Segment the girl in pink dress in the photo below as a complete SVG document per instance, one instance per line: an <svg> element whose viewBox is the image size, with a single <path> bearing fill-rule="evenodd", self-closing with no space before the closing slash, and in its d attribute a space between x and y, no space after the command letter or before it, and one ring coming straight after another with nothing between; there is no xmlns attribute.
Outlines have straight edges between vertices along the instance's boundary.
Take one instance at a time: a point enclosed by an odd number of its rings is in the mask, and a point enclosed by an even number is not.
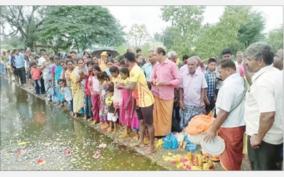
<svg viewBox="0 0 284 177"><path fill-rule="evenodd" d="M93 67L93 72L89 82L89 86L91 94L92 110L92 119L94 123L98 123L100 120L99 114L100 106L100 85L99 81L97 77L97 74L101 72L99 66L95 65Z"/></svg>
<svg viewBox="0 0 284 177"><path fill-rule="evenodd" d="M127 89L120 89L119 87L121 94L122 100L120 106L120 113L119 120L122 125L126 127L124 137L128 137L131 130L137 131L139 128L139 122L135 109L135 100L132 96L132 91ZM128 82L129 76L129 69L124 67L120 69L120 74L121 78L120 83L125 84Z"/></svg>

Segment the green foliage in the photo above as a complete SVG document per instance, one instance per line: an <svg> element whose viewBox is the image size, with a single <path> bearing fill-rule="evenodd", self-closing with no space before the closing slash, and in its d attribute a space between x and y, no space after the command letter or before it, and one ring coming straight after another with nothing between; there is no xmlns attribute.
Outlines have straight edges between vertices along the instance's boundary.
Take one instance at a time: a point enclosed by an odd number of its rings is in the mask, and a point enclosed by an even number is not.
<svg viewBox="0 0 284 177"><path fill-rule="evenodd" d="M165 6L162 10L162 19L167 22L171 22L171 26L164 31L162 39L164 44L168 50L174 50L181 55L188 54L195 45L197 41L197 37L201 30L202 25L201 24L203 17L202 15L204 11L204 6Z"/></svg>
<svg viewBox="0 0 284 177"><path fill-rule="evenodd" d="M28 47L33 48L35 43L38 39L39 33L38 29L42 24L44 18L45 6L2 6L0 15L1 21L1 25L4 30L5 26L5 25L9 25L11 29L10 33L8 34L3 34L4 36L11 37L20 36L20 41L18 41L19 43L24 42L24 47Z"/></svg>
<svg viewBox="0 0 284 177"><path fill-rule="evenodd" d="M117 46L123 42L123 34L121 26L117 22L115 18L111 15L107 9L100 6L50 6L47 10L47 15L41 29L41 41L47 42L54 46L55 50L61 49L66 49L73 46L78 50L82 49L91 48L93 44L100 45L105 47L112 46Z"/></svg>
<svg viewBox="0 0 284 177"><path fill-rule="evenodd" d="M207 25L204 29L204 32L200 33L196 47L196 52L203 58L207 58L220 55L221 51L225 48L231 48L234 53L238 50L244 50L248 45L252 43L261 40L265 36L261 33L264 28L264 22L263 18L260 14L255 12L251 12L251 8L244 6L226 6L224 13L217 24L211 26Z"/></svg>
<svg viewBox="0 0 284 177"><path fill-rule="evenodd" d="M238 38L239 42L243 44L245 48L249 46L249 45L253 43L264 39L265 38L263 34L261 33L264 28L264 19L260 13L254 12L250 14L246 22L242 25L241 26L238 32Z"/></svg>
<svg viewBox="0 0 284 177"><path fill-rule="evenodd" d="M25 48L25 44L23 40L21 40L21 38L16 36L14 37L12 37L4 39L2 43L1 42L1 46L2 50L3 48L8 49L16 49Z"/></svg>
<svg viewBox="0 0 284 177"><path fill-rule="evenodd" d="M1 24L4 29L4 24L8 24L13 31L9 34L5 34L8 36L14 36L19 34L26 47L34 48L36 42L48 46L52 46L55 53L61 49L65 50L73 46L78 50L82 49L89 48L96 44L104 47L120 45L124 40L123 37L122 27L118 23L115 18L111 15L107 9L100 6L22 6L3 6L1 9Z"/></svg>
<svg viewBox="0 0 284 177"><path fill-rule="evenodd" d="M150 36L147 30L145 25L144 24L140 25L139 24L136 24L132 25L128 34L128 41L131 43L129 44L135 48L140 47L141 47L149 37Z"/></svg>
<svg viewBox="0 0 284 177"><path fill-rule="evenodd" d="M267 42L273 47L273 51L276 52L278 49L283 48L283 26L282 28L276 29L271 31L268 35Z"/></svg>
<svg viewBox="0 0 284 177"><path fill-rule="evenodd" d="M123 45L118 45L120 46L116 47L117 52L121 55L125 54L126 50L127 50L127 46L125 44L121 44Z"/></svg>

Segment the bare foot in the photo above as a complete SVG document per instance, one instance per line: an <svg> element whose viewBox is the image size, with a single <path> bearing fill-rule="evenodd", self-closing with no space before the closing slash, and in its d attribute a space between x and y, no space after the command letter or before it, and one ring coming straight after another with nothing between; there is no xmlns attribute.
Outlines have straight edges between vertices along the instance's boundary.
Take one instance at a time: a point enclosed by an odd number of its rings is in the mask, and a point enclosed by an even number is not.
<svg viewBox="0 0 284 177"><path fill-rule="evenodd" d="M101 127L102 130L104 130L108 128L108 124L106 123L102 123L100 127Z"/></svg>
<svg viewBox="0 0 284 177"><path fill-rule="evenodd" d="M154 147L149 147L145 150L145 154L152 154L156 152L156 151Z"/></svg>
<svg viewBox="0 0 284 177"><path fill-rule="evenodd" d="M95 124L99 123L99 122L95 120L89 119L91 122L92 120L91 125L95 125Z"/></svg>
<svg viewBox="0 0 284 177"><path fill-rule="evenodd" d="M129 135L126 129L125 129L121 136L119 137L121 138L125 138L129 137Z"/></svg>
<svg viewBox="0 0 284 177"><path fill-rule="evenodd" d="M144 147L144 143L140 140L139 139L138 143L137 143L132 146L136 147L140 147L138 148Z"/></svg>
<svg viewBox="0 0 284 177"><path fill-rule="evenodd" d="M143 143L146 145L150 144L149 143L149 139L147 137L145 138Z"/></svg>
<svg viewBox="0 0 284 177"><path fill-rule="evenodd" d="M112 128L110 127L108 127L107 130L108 133L112 132Z"/></svg>

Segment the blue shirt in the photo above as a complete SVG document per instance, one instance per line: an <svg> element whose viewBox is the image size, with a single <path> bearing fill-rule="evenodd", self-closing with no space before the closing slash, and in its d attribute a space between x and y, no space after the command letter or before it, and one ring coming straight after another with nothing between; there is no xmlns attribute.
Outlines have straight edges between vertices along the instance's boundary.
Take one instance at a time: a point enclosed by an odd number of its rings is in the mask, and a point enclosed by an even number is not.
<svg viewBox="0 0 284 177"><path fill-rule="evenodd" d="M145 63L142 67L143 70L145 74L147 82L148 81L149 81L151 77L153 67L151 63Z"/></svg>
<svg viewBox="0 0 284 177"><path fill-rule="evenodd" d="M25 62L24 55L22 54L17 54L19 55L15 55L14 57L11 57L11 64L17 68L21 68L25 67Z"/></svg>
<svg viewBox="0 0 284 177"><path fill-rule="evenodd" d="M205 78L208 86L207 95L211 97L215 96L216 84L217 80L216 79L216 73L214 72L210 72L212 71L207 70L205 74Z"/></svg>
<svg viewBox="0 0 284 177"><path fill-rule="evenodd" d="M60 79L62 79L62 77L63 67L60 65L56 65L55 72L55 78L54 78L56 81Z"/></svg>

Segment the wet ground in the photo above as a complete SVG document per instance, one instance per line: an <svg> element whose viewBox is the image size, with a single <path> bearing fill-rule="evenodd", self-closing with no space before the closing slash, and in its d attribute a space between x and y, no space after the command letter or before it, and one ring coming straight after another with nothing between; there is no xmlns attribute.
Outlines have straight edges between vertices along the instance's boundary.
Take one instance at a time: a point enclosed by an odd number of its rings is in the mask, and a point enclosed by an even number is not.
<svg viewBox="0 0 284 177"><path fill-rule="evenodd" d="M1 100L0 104L1 112L0 116L1 124L1 170L164 170L164 168L154 163L149 159L126 147L114 143L113 140L98 132L80 121L72 119L64 112L60 109L52 105L48 105L42 100L30 94L18 87L14 83L0 78L1 96Z"/></svg>

